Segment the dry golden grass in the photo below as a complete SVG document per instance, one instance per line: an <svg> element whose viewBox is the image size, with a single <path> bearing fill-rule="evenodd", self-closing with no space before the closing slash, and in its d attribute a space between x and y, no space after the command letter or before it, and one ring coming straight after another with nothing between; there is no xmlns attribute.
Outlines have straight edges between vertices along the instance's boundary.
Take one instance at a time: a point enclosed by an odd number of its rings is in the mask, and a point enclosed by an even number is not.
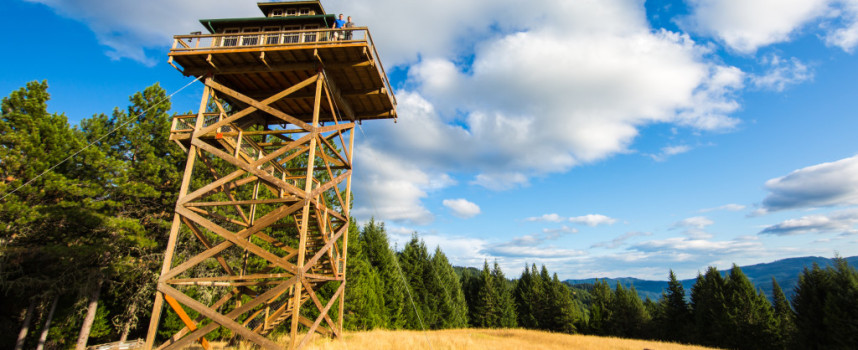
<svg viewBox="0 0 858 350"><path fill-rule="evenodd" d="M467 350L560 349L637 350L649 349L656 350L712 350L705 347L662 342L579 335L572 335L520 329L457 329L453 330L427 331L401 331L377 330L365 332L346 332L342 339L314 338L305 349L312 350L353 350L358 349L391 350L422 349L435 350ZM284 338L279 341L285 345L289 339Z"/></svg>

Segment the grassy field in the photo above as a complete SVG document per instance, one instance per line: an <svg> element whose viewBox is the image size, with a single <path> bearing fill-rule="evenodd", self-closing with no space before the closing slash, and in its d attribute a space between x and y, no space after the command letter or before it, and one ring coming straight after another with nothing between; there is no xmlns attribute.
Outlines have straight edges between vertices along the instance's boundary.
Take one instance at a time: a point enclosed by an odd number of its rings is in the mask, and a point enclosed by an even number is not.
<svg viewBox="0 0 858 350"><path fill-rule="evenodd" d="M530 330L514 329L458 329L423 332L415 331L399 331L377 330L366 332L347 332L342 339L317 338L305 349L320 350L344 350L363 349L386 350L424 349L433 350L469 350L480 349L491 350L524 349L579 349L642 350L646 349L657 350L703 350L712 348L661 342L578 335L571 335ZM289 339L280 340L285 344Z"/></svg>

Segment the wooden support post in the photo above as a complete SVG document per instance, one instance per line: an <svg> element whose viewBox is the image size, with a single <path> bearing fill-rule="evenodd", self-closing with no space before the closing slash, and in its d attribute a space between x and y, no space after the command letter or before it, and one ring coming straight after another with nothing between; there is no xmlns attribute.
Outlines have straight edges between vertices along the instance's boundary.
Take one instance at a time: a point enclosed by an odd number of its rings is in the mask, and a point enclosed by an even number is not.
<svg viewBox="0 0 858 350"><path fill-rule="evenodd" d="M162 292L157 290L145 344L143 349L151 350L153 346L159 323L164 301ZM175 251L177 238L181 227L181 218L178 214L174 214L174 218L171 227L161 273L162 278L171 268L173 256ZM186 195L190 186L190 183L197 152L195 147L191 145L188 152L188 156L179 193L179 201ZM210 89L206 87L203 91L203 94L196 120L195 129L198 130L204 125L204 114L206 110L210 94ZM206 84L213 79L210 77L206 77Z"/></svg>

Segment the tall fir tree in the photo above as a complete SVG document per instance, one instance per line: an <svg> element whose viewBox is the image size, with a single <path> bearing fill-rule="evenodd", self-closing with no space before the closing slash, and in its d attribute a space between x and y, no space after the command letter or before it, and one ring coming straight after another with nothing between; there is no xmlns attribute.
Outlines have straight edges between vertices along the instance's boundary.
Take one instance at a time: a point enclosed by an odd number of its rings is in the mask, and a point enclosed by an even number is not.
<svg viewBox="0 0 858 350"><path fill-rule="evenodd" d="M795 331L796 333L795 325L794 314L782 289L774 277L772 277L773 299L774 315L776 328L774 349L788 349L793 342Z"/></svg>
<svg viewBox="0 0 858 350"><path fill-rule="evenodd" d="M539 319L540 319L538 303L542 298L544 291L534 263L531 268L525 265L521 275L514 287L513 296L517 313L517 322L519 326L530 329L540 329Z"/></svg>
<svg viewBox="0 0 858 350"><path fill-rule="evenodd" d="M649 315L647 314L642 301L633 285L630 289L624 288L618 281L608 306L610 313L610 317L607 321L607 331L610 335L629 338L639 338L644 336L643 331L645 326L649 320Z"/></svg>
<svg viewBox="0 0 858 350"><path fill-rule="evenodd" d="M360 233L355 219L351 219L348 235L349 233L347 268L347 281L345 293L344 328L351 330L368 330L379 327L383 327L387 325L384 302L384 284L379 275L378 271L372 267L364 250L363 240L359 237Z"/></svg>
<svg viewBox="0 0 858 350"><path fill-rule="evenodd" d="M691 310L685 298L685 290L681 283L678 281L674 272L670 270L669 275L668 288L663 293L659 302L660 306L660 314L653 316L656 327L661 339L680 342L685 342L690 339L689 335L691 322Z"/></svg>
<svg viewBox="0 0 858 350"><path fill-rule="evenodd" d="M443 293L442 298L438 298L438 309L441 316L441 322L437 328L463 328L468 326L468 309L463 290L458 277L449 262L445 254L441 251L440 247L436 247L431 263L432 271L437 277Z"/></svg>
<svg viewBox="0 0 858 350"><path fill-rule="evenodd" d="M405 307L406 328L413 329L436 328L440 322L440 318L435 306L435 299L440 291L437 281L431 270L429 254L424 242L415 233L398 255L399 266L407 283L409 299L412 307Z"/></svg>
<svg viewBox="0 0 858 350"><path fill-rule="evenodd" d="M798 349L830 349L834 348L833 338L831 340L825 315L825 306L832 287L831 276L814 263L811 269L805 268L799 278L792 301L792 305L796 315L795 320L797 330L794 347Z"/></svg>
<svg viewBox="0 0 858 350"><path fill-rule="evenodd" d="M383 222L377 222L373 219L363 227L360 237L362 246L370 264L377 272L384 286L383 291L384 310L382 319L387 321L379 326L383 328L394 329L402 328L406 321L404 314L407 301L404 287L406 283L399 269L397 259L389 244L388 237Z"/></svg>
<svg viewBox="0 0 858 350"><path fill-rule="evenodd" d="M507 328L512 328L517 326L517 319L514 300L512 294L512 289L501 269L497 261L495 261L491 270L492 279L497 291L498 301L496 306L498 315L496 327Z"/></svg>
<svg viewBox="0 0 858 350"><path fill-rule="evenodd" d="M726 281L724 290L726 299L728 323L725 329L726 336L719 345L735 349L769 349L776 343L775 336L775 322L773 309L764 294L755 290L754 286L738 266L734 264Z"/></svg>
<svg viewBox="0 0 858 350"><path fill-rule="evenodd" d="M588 332L597 335L606 335L610 334L609 328L612 315L612 310L611 305L613 301L614 294L612 292L610 287L606 281L600 280L596 280L591 291L592 296L590 310L590 315L588 327Z"/></svg>
<svg viewBox="0 0 858 350"><path fill-rule="evenodd" d="M858 271L853 267L849 266L846 260L838 256L834 260L834 264L826 269L830 282L830 290L824 304L824 317L823 321L829 333L827 337L831 340L832 348L842 349L855 348L858 344Z"/></svg>
<svg viewBox="0 0 858 350"><path fill-rule="evenodd" d="M477 281L476 293L474 301L470 308L470 318L472 326L480 328L495 328L499 326L500 314L499 304L500 298L499 291L499 287L493 277L487 261L484 261L484 266Z"/></svg>
<svg viewBox="0 0 858 350"><path fill-rule="evenodd" d="M692 288L691 295L691 302L695 327L694 338L694 342L700 344L714 346L721 344L728 333L729 321L727 314L727 309L725 293L725 282L717 268L710 266L704 275L698 275L696 282Z"/></svg>

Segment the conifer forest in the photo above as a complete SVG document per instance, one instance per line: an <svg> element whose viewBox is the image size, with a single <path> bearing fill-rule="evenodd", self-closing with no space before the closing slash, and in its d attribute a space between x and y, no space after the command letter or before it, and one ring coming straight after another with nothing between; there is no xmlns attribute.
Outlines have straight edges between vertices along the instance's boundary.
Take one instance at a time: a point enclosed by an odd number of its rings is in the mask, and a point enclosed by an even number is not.
<svg viewBox="0 0 858 350"><path fill-rule="evenodd" d="M0 292L0 348L72 349L82 340L88 345L144 337L186 156L168 137L172 114L167 94L157 83L130 97L128 106L82 120L78 125L71 125L64 114L48 112L49 95L47 82L32 82L3 98L0 113ZM737 265L724 274L712 266L699 275L691 290L685 290L672 271L664 271L670 285L657 300L642 300L634 287L597 282L584 288L570 287L550 271L551 266L524 265L520 271L503 271L496 261L485 261L481 268L453 267L440 247L428 247L416 233L404 246L393 249L383 222L371 220L360 226L352 219L349 234L345 320L346 330L392 329L519 328L642 339L653 339L731 349L854 349L858 343L858 270L838 258L833 266L805 268L793 293L785 293L774 279L771 300L755 288ZM184 327L178 316L168 310L161 321L162 338ZM212 340L233 338L222 328L206 336ZM319 296L331 296L335 290L322 290ZM185 292L196 293L192 285Z"/></svg>

